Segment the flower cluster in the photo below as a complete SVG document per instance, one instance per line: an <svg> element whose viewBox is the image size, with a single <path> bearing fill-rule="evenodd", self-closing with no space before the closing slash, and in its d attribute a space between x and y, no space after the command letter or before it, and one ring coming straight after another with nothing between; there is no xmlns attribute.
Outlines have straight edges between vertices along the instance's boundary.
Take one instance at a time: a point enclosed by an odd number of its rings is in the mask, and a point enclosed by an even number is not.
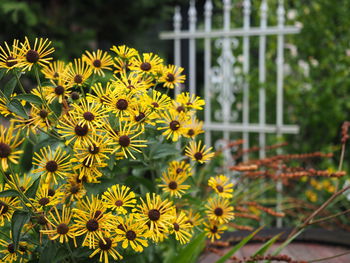
<svg viewBox="0 0 350 263"><path fill-rule="evenodd" d="M182 244L188 243L202 222L203 217L207 218L204 229L212 240L219 238L229 220L233 219L232 195L233 187L228 178L222 175L210 178L209 184L214 190L211 197L205 202L205 209L195 209L180 199L196 186L193 166L207 163L214 155L210 148L202 144L198 137L202 132L203 123L197 119L196 112L204 107L204 99L184 91L172 99L168 94L169 90L179 87L185 80L182 68L172 65L163 65L163 59L152 53L140 54L137 50L124 46L112 46L111 53L100 50L88 52L68 63L59 60L53 61L52 55L54 49L48 39L36 38L33 45L26 37L23 43L15 39L11 45L5 42L0 49L0 70L7 75L13 75L15 85L1 93L0 112L4 119L0 127L0 141L1 175L4 179L4 185L0 184L0 225L7 229L12 221L19 217L23 218L24 226L16 233L12 231L0 241L1 253L5 262L26 261L39 251L33 248L48 239L67 245L69 250L72 245L89 249L91 258L98 254L100 261L108 262L109 258L116 260L123 258L123 249L131 248L134 252L141 252L151 243L162 242L172 236ZM169 160L158 185L162 193L141 192L124 185L113 168L125 161L149 160L145 150L152 145L152 140L162 140L168 144L175 142L184 148L176 160ZM34 73L37 83L32 89L23 86L21 79L29 72ZM25 172L20 165L29 153L28 144L34 149L30 167ZM95 185L103 191L93 194L89 192L88 185ZM114 183L102 188L101 180L112 179ZM16 94L14 89L16 84L21 94ZM32 243L36 235L41 237Z"/></svg>

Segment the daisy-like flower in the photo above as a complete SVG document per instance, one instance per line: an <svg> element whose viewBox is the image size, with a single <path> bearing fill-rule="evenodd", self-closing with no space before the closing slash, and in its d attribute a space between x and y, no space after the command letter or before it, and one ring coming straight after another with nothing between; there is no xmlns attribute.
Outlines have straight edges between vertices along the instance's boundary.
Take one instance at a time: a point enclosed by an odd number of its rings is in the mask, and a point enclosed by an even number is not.
<svg viewBox="0 0 350 263"><path fill-rule="evenodd" d="M48 207L52 207L62 203L62 202L64 198L64 193L59 190L60 189L55 190L50 188L48 184L42 184L39 188L36 194L35 198L30 198L30 200L34 206L35 209L40 212L44 210Z"/></svg>
<svg viewBox="0 0 350 263"><path fill-rule="evenodd" d="M176 240L177 240L181 243L179 244L184 244L188 243L192 235L191 232L192 225L188 223L188 219L185 213L182 210L177 216L175 210L174 212L175 216L172 222L173 226L172 229L172 233L176 234L175 235Z"/></svg>
<svg viewBox="0 0 350 263"><path fill-rule="evenodd" d="M126 45L121 45L119 46L113 46L111 49L111 51L115 52L120 58L125 59L129 59L138 55L138 51L136 49L127 47Z"/></svg>
<svg viewBox="0 0 350 263"><path fill-rule="evenodd" d="M130 246L134 251L138 252L142 252L144 247L148 247L148 243L146 238L150 237L150 233L147 226L138 220L138 215L130 213L124 220L119 216L118 225L115 229L116 235L117 233L117 238L118 242L122 242L122 247L125 249Z"/></svg>
<svg viewBox="0 0 350 263"><path fill-rule="evenodd" d="M189 176L183 173L178 174L169 172L170 173L163 172L162 177L163 184L159 184L158 186L161 187L164 192L169 193L171 197L175 196L176 197L181 198L182 194L184 194L186 190L190 188L190 185L183 185L184 182L188 177Z"/></svg>
<svg viewBox="0 0 350 263"><path fill-rule="evenodd" d="M212 148L212 147L207 148L204 144L202 148L201 145L202 141L199 141L198 145L197 142L193 141L190 141L189 145L186 146L185 151L186 156L190 157L193 161L196 161L200 163L204 163L210 160L215 154L211 152Z"/></svg>
<svg viewBox="0 0 350 263"><path fill-rule="evenodd" d="M171 98L165 94L162 93L158 91L152 90L152 92L151 96L148 96L146 93L143 97L143 103L147 105L156 111L162 111L166 109L170 106L171 100Z"/></svg>
<svg viewBox="0 0 350 263"><path fill-rule="evenodd" d="M20 175L16 173L15 175L11 174L9 176L7 184L5 186L5 190L12 189L25 193L31 185L32 181L32 177L26 174L23 174L23 176L20 176Z"/></svg>
<svg viewBox="0 0 350 263"><path fill-rule="evenodd" d="M129 61L129 60L122 59L118 57L115 57L114 60L114 65L115 71L114 69L114 74L125 74L130 71L129 66L132 64Z"/></svg>
<svg viewBox="0 0 350 263"><path fill-rule="evenodd" d="M12 122L11 125L7 128L3 127L5 126L0 125L0 154L1 166L4 171L8 170L9 163L19 164L18 163L19 155L24 152L22 151L24 150L16 150L22 143L24 140L24 138L20 139L20 133L15 134L14 131L14 126Z"/></svg>
<svg viewBox="0 0 350 263"><path fill-rule="evenodd" d="M131 65L129 66L130 70L136 71L137 72L141 74L153 74L153 75L157 74L160 70L162 66L163 60L155 54L151 53L142 53L142 59L139 55L131 59Z"/></svg>
<svg viewBox="0 0 350 263"><path fill-rule="evenodd" d="M186 116L170 110L171 111L167 111L163 112L161 120L157 120L157 123L161 123L166 124L166 126L156 128L159 130L166 130L161 134L166 137L166 139L172 138L173 141L178 141L178 139L182 136L186 134L187 130L185 126L187 125L187 121Z"/></svg>
<svg viewBox="0 0 350 263"><path fill-rule="evenodd" d="M105 89L100 82L96 82L92 87L91 86L92 92L87 94L86 99L88 102L93 103L98 103L104 106L106 106L106 103L111 101L113 96L114 96L114 85L112 85L112 82L107 82Z"/></svg>
<svg viewBox="0 0 350 263"><path fill-rule="evenodd" d="M81 183L79 183L72 179L70 179L68 183L63 185L62 186L63 190L65 194L65 199L69 201L67 202L71 202L76 201L81 199L86 195L86 191L83 184Z"/></svg>
<svg viewBox="0 0 350 263"><path fill-rule="evenodd" d="M181 75L184 69L182 67L178 67L174 65L168 65L163 71L163 73L159 80L164 86L165 87L172 89L179 86L180 83L184 83L185 79L186 79L185 75Z"/></svg>
<svg viewBox="0 0 350 263"><path fill-rule="evenodd" d="M155 124L154 119L156 119L157 115L153 112L151 108L146 105L142 103L139 103L135 104L130 116L129 117L129 121L133 124L135 125L136 129L141 130L139 129L144 129L146 124L148 124L154 126Z"/></svg>
<svg viewBox="0 0 350 263"><path fill-rule="evenodd" d="M193 233L193 228L202 224L202 220L203 221L200 214L193 211L193 209L190 209L186 210L188 220L185 222L188 223L192 226L191 230Z"/></svg>
<svg viewBox="0 0 350 263"><path fill-rule="evenodd" d="M66 66L65 62L61 61L58 60L58 61L51 62L51 63L45 66L41 69L41 71L44 75L46 79L52 80L56 80L60 79L63 75L65 71Z"/></svg>
<svg viewBox="0 0 350 263"><path fill-rule="evenodd" d="M83 55L83 60L93 69L93 73L98 75L101 76L105 76L105 74L102 70L112 70L112 67L114 63L111 56L106 52L101 51L103 50L98 49L95 53L95 51L91 52L87 51L84 53L87 53Z"/></svg>
<svg viewBox="0 0 350 263"><path fill-rule="evenodd" d="M205 105L205 101L198 96L194 95L196 94L191 94L188 92L184 92L177 95L176 100L176 102L180 104L184 107L186 108L198 110L202 110L204 105Z"/></svg>
<svg viewBox="0 0 350 263"><path fill-rule="evenodd" d="M204 230L206 234L207 237L213 242L216 240L221 238L221 234L223 234L226 229L227 231L227 227L224 225L222 225L217 222L213 221L209 221L209 222L204 223Z"/></svg>
<svg viewBox="0 0 350 263"><path fill-rule="evenodd" d="M187 133L183 136L193 139L197 136L202 133L204 133L203 126L203 121L199 121L196 117L193 116L186 126L187 130Z"/></svg>
<svg viewBox="0 0 350 263"><path fill-rule="evenodd" d="M105 162L101 163L97 162L93 163L89 163L85 160L83 161L78 163L73 166L74 171L79 175L79 179L85 181L83 182L92 183L99 183L98 179L103 175L101 171L99 169L107 166L108 164Z"/></svg>
<svg viewBox="0 0 350 263"><path fill-rule="evenodd" d="M24 43L21 43L21 47L19 50L19 58L18 67L21 67L23 71L27 71L28 70L30 71L33 66L33 65L37 64L43 67L44 66L48 64L49 64L52 59L52 57L47 57L55 51L53 47L49 47L51 46L51 41L50 41L46 38L47 39L41 38L35 38L34 45L32 46L29 41L27 37L25 37L25 39Z"/></svg>
<svg viewBox="0 0 350 263"><path fill-rule="evenodd" d="M116 250L116 248L118 244L117 238L116 237L112 237L106 233L106 235L98 239L96 239L95 238L93 247L96 248L93 252L89 257L91 258L95 256L96 254L100 253L99 260L99 262L109 263L109 256L112 256L113 259L117 261L118 260L123 259L122 255Z"/></svg>
<svg viewBox="0 0 350 263"><path fill-rule="evenodd" d="M4 226L5 222L11 220L12 215L16 209L20 209L19 201L17 197L13 198L14 197L0 197L0 225L1 227ZM0 192L2 192L4 190L2 184L0 184Z"/></svg>
<svg viewBox="0 0 350 263"><path fill-rule="evenodd" d="M106 190L102 196L102 200L106 201L105 202L105 205L112 210L122 214L126 214L127 212L126 208L128 207L133 209L136 203L135 194L128 186L116 184Z"/></svg>
<svg viewBox="0 0 350 263"><path fill-rule="evenodd" d="M216 221L221 224L222 223L226 223L231 220L234 219L234 215L233 210L235 209L231 205L228 199L224 199L219 197L220 198L212 198L208 200L208 204L205 205L206 211L207 217L208 215L209 220Z"/></svg>
<svg viewBox="0 0 350 263"><path fill-rule="evenodd" d="M101 108L101 104L89 103L85 100L81 100L81 104L73 104L73 111L71 112L77 120L78 124L78 125L83 126L87 125L89 129L93 130L97 127L101 127L105 122L108 115L108 113L106 109L102 107Z"/></svg>
<svg viewBox="0 0 350 263"><path fill-rule="evenodd" d="M5 47L4 49L1 45L0 48L0 68L5 68L9 70L15 67L17 67L18 64L19 48L18 49L19 41L15 39L14 38L12 46L9 46L7 42L4 42Z"/></svg>
<svg viewBox="0 0 350 263"><path fill-rule="evenodd" d="M111 96L106 98L107 100L106 104L112 112L116 114L117 117L123 117L130 116L132 110L135 103L135 99L133 98L131 93L127 94L120 92L114 92Z"/></svg>
<svg viewBox="0 0 350 263"><path fill-rule="evenodd" d="M56 207L53 208L55 213L49 212L50 218L49 224L50 224L52 228L48 230L40 230L40 232L49 236L50 240L54 240L58 239L60 243L69 242L69 238L73 239L75 247L77 247L75 236L75 233L72 227L71 218L72 220L72 213L70 208L66 207L66 205L63 205L61 212L61 214Z"/></svg>
<svg viewBox="0 0 350 263"><path fill-rule="evenodd" d="M33 165L37 165L39 167L32 172L36 173L41 173L45 178L45 183L50 183L52 179L54 183L57 184L57 177L65 178L69 172L71 167L69 160L70 156L58 146L54 154L50 146L48 146L40 149L40 154L35 152L33 159Z"/></svg>
<svg viewBox="0 0 350 263"><path fill-rule="evenodd" d="M67 82L66 82L61 78L60 77L57 81L50 80L53 86L49 86L43 87L42 88L47 95L44 97L47 99L48 103L52 103L56 98L60 104L61 103L65 100L65 99L71 95L71 86L69 86Z"/></svg>
<svg viewBox="0 0 350 263"><path fill-rule="evenodd" d="M106 128L108 132L108 134L113 141L113 143L115 146L113 153L117 153L120 149L124 155L125 159L129 156L134 159L136 159L132 152L137 152L141 153L141 150L137 148L139 148L148 147L144 143L148 142L145 140L135 139L139 136L144 132L143 130L139 131L136 131L132 128L134 128L132 124L127 122L119 122L119 128L116 132L109 124Z"/></svg>
<svg viewBox="0 0 350 263"><path fill-rule="evenodd" d="M140 215L139 221L149 226L150 231L157 235L158 233L163 232L168 232L170 226L174 216L172 211L174 208L171 202L166 199L162 200L160 196L154 193L147 193L145 202L141 197L141 204L137 205L133 212L139 213Z"/></svg>
<svg viewBox="0 0 350 263"><path fill-rule="evenodd" d="M145 93L148 88L150 88L150 83L143 81L141 77L137 74L133 73L128 74L122 73L120 77L121 78L116 78L116 79L113 83L114 86L126 92L127 93L137 94L141 94Z"/></svg>
<svg viewBox="0 0 350 263"><path fill-rule="evenodd" d="M89 145L79 145L75 147L74 148L74 158L71 159L71 162L80 162L84 164L85 166L90 167L94 164L99 163L103 163L107 159L110 157L106 154L110 154L113 150L111 147L112 142L111 141L108 137L107 135L99 135L93 134L91 138L92 143Z"/></svg>
<svg viewBox="0 0 350 263"><path fill-rule="evenodd" d="M219 175L215 177L210 177L210 179L208 181L208 185L214 189L217 194L221 197L226 198L232 198L233 194L232 195L233 189L233 183L231 183L229 182L229 178L223 175Z"/></svg>
<svg viewBox="0 0 350 263"><path fill-rule="evenodd" d="M65 115L62 121L61 119L58 125L57 124L58 131L61 135L62 137L67 138L66 142L66 146L72 142L74 143L74 146L90 145L92 144L92 140L93 130L88 127L88 125L79 125L79 120L73 115Z"/></svg>
<svg viewBox="0 0 350 263"><path fill-rule="evenodd" d="M75 222L74 227L75 233L76 231L76 236L85 235L83 242L83 246L87 246L91 249L96 247L96 240L102 239L108 232L109 227L110 229L111 219L110 214L106 213L106 208L103 202L96 197L92 196L91 199L87 198L78 203L78 208L73 209Z"/></svg>
<svg viewBox="0 0 350 263"><path fill-rule="evenodd" d="M179 176L181 175L187 177L192 175L192 172L190 164L185 161L172 161L169 163L168 172L171 173L175 174Z"/></svg>
<svg viewBox="0 0 350 263"><path fill-rule="evenodd" d="M13 244L12 240L7 241L7 240L0 239L0 253L4 256L0 259L2 260L1 262L11 263L13 262L17 262L17 259L20 258L20 262L22 262L22 257L26 254L30 252L27 250L28 246L27 242L19 242L19 244L18 249L16 249L14 244Z"/></svg>
<svg viewBox="0 0 350 263"><path fill-rule="evenodd" d="M74 65L73 63L69 63L64 73L63 79L71 85L73 85L82 86L91 75L92 73L92 68L84 61L80 58L76 59L74 59Z"/></svg>

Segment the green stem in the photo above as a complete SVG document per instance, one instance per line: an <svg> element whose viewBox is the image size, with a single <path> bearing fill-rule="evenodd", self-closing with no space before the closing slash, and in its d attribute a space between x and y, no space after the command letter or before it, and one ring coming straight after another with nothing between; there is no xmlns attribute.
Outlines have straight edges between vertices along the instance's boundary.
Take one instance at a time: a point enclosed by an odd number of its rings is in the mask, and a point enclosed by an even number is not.
<svg viewBox="0 0 350 263"><path fill-rule="evenodd" d="M15 72L15 77L16 75L17 82L23 94L26 94L26 92L21 82L17 72Z"/></svg>

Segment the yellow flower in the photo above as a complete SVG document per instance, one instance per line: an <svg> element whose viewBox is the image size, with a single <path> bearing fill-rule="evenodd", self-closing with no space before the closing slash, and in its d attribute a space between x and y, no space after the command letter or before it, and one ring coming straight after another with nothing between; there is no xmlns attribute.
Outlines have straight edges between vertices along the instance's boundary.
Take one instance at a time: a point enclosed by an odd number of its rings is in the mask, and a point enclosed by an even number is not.
<svg viewBox="0 0 350 263"><path fill-rule="evenodd" d="M0 248L0 254L4 255L1 259L1 262L11 263L13 262L17 262L18 257L20 258L20 262L22 262L23 258L21 257L25 257L25 254L29 254L31 252L28 250L28 246L27 242L19 242L19 245L17 251L12 241L13 240L7 241L0 239L0 245L3 249Z"/></svg>
<svg viewBox="0 0 350 263"><path fill-rule="evenodd" d="M29 70L30 71L33 65L37 64L41 66L44 66L50 63L50 60L52 60L52 57L48 57L50 54L54 52L54 48L50 47L51 43L52 42L47 39L39 38L35 38L34 45L32 46L29 41L27 37L25 37L25 39L24 43L21 43L21 47L19 50L19 58L18 67L21 67L23 71Z"/></svg>
<svg viewBox="0 0 350 263"><path fill-rule="evenodd" d="M138 51L136 49L132 48L130 48L124 45L119 45L121 46L113 46L110 50L116 53L120 58L125 59L129 59L138 55Z"/></svg>
<svg viewBox="0 0 350 263"><path fill-rule="evenodd" d="M83 184L81 183L76 182L73 178L70 178L68 183L63 185L62 186L64 192L66 197L65 197L68 202L70 202L77 201L81 199L86 195L86 191L84 188Z"/></svg>
<svg viewBox="0 0 350 263"><path fill-rule="evenodd" d="M204 230L208 238L212 240L210 241L213 242L217 239L220 239L221 236L220 235L228 228L224 225L222 225L214 221L210 221L206 223L204 223Z"/></svg>
<svg viewBox="0 0 350 263"><path fill-rule="evenodd" d="M12 189L14 189L18 191L22 191L24 193L27 191L30 186L32 182L32 178L30 175L24 174L21 177L20 175L16 173L15 175L11 174L9 176L8 180L8 184L5 185L5 190Z"/></svg>
<svg viewBox="0 0 350 263"><path fill-rule="evenodd" d="M53 227L49 230L40 230L40 232L44 234L49 235L50 240L54 240L59 239L59 243L69 242L69 238L73 239L76 248L77 246L75 236L76 236L71 224L72 214L71 209L63 205L61 212L61 214L58 210L57 207L54 207L55 215L51 212L49 212L50 218L49 224Z"/></svg>
<svg viewBox="0 0 350 263"><path fill-rule="evenodd" d="M70 156L58 146L54 154L50 146L48 146L40 149L40 154L35 153L33 159L33 165L37 165L39 167L32 172L39 173L43 172L43 176L46 178L45 181L46 183L50 183L52 179L56 185L57 183L57 177L63 178L67 177L67 173L69 173L71 167L69 161Z"/></svg>
<svg viewBox="0 0 350 263"><path fill-rule="evenodd" d="M114 64L112 59L110 55L106 52L103 52L103 51L99 49L95 52L90 53L89 51L84 52L87 53L83 55L83 59L93 70L94 74L98 74L100 76L105 76L105 74L102 70L112 70L111 66Z"/></svg>
<svg viewBox="0 0 350 263"><path fill-rule="evenodd" d="M118 242L122 242L122 247L125 249L130 246L134 251L138 252L142 252L144 247L148 246L147 238L151 235L150 234L147 226L138 220L138 215L130 213L124 220L119 216L118 225L115 229L116 235L117 233L117 238Z"/></svg>
<svg viewBox="0 0 350 263"><path fill-rule="evenodd" d="M173 141L178 141L179 138L185 134L186 134L187 130L185 126L186 126L187 122L185 115L181 114L176 113L178 112L172 111L166 111L162 114L162 118L161 120L157 120L157 123L162 123L167 125L164 127L159 127L156 129L161 130L166 130L161 134L166 137L166 139L172 138Z"/></svg>
<svg viewBox="0 0 350 263"><path fill-rule="evenodd" d="M73 85L82 86L91 75L92 74L92 70L91 68L86 62L79 58L80 59L74 59L74 65L73 63L69 63L65 72L64 73L63 79L71 85Z"/></svg>
<svg viewBox="0 0 350 263"><path fill-rule="evenodd" d="M192 236L191 232L192 226L192 225L188 223L188 219L186 215L182 210L178 215L175 215L174 219L172 222L173 226L172 227L172 233L176 234L175 235L176 241L177 239L180 243L181 244L187 244Z"/></svg>
<svg viewBox="0 0 350 263"><path fill-rule="evenodd" d="M100 253L99 262L109 263L109 255L111 255L114 260L119 260L123 258L121 254L115 249L117 247L118 243L117 239L115 237L113 238L106 234L105 236L99 238L94 240L94 243L93 248L96 248L93 253L88 257L93 258L96 254Z"/></svg>
<svg viewBox="0 0 350 263"><path fill-rule="evenodd" d="M1 227L4 226L6 220L9 221L10 221L15 210L21 208L19 205L19 201L17 197L13 198L14 197L0 197L0 225ZM0 192L2 192L4 190L2 184L0 184Z"/></svg>
<svg viewBox="0 0 350 263"><path fill-rule="evenodd" d="M41 70L41 71L47 79L52 80L57 80L61 78L65 71L66 67L66 66L65 62L61 61L58 60L58 61L51 62L50 64L44 66Z"/></svg>
<svg viewBox="0 0 350 263"><path fill-rule="evenodd" d="M18 61L19 51L18 44L19 46L19 41L16 39L14 39L11 47L6 43L8 42L4 42L5 46L5 48L4 49L1 45L0 48L0 68L5 68L9 70L13 68L18 66Z"/></svg>
<svg viewBox="0 0 350 263"><path fill-rule="evenodd" d="M178 67L174 65L168 65L164 70L162 75L159 81L163 83L164 87L166 87L172 89L179 86L180 83L184 83L185 79L186 79L185 75L181 75L184 69L182 67Z"/></svg>
<svg viewBox="0 0 350 263"><path fill-rule="evenodd" d="M30 198L30 200L34 206L33 208L39 211L42 211L49 207L52 207L62 203L64 197L64 193L59 189L55 190L50 188L48 184L42 184L39 188L36 194L35 198Z"/></svg>
<svg viewBox="0 0 350 263"><path fill-rule="evenodd" d="M199 213L196 213L192 210L194 209L190 209L186 210L188 220L185 222L188 223L192 226L191 230L193 233L193 228L202 224L202 219Z"/></svg>
<svg viewBox="0 0 350 263"><path fill-rule="evenodd" d="M20 133L14 134L14 126L12 122L9 127L10 128L5 128L4 126L0 125L0 151L1 167L5 172L8 168L10 162L11 163L18 164L19 155L24 152L22 151L24 150L16 150L22 143L24 140L24 138L20 139Z"/></svg>
<svg viewBox="0 0 350 263"><path fill-rule="evenodd" d="M167 95L155 90L152 90L152 92L151 96L149 96L146 94L144 95L142 99L144 104L152 108L153 110L158 111L162 111L166 109L170 106L171 100L172 99L168 96Z"/></svg>
<svg viewBox="0 0 350 263"><path fill-rule="evenodd" d="M225 223L233 219L234 217L233 208L234 207L230 205L230 203L228 199L224 199L219 197L220 198L212 198L208 200L208 204L205 205L206 211L207 217L208 215L209 220L216 221L221 224L221 223Z"/></svg>
<svg viewBox="0 0 350 263"><path fill-rule="evenodd" d="M186 156L190 157L193 161L196 161L200 163L204 163L210 160L215 154L211 152L212 148L213 147L207 148L204 144L202 148L201 145L202 141L199 141L198 145L197 142L193 141L190 141L189 145L186 146L185 151Z"/></svg>
<svg viewBox="0 0 350 263"><path fill-rule="evenodd" d="M171 197L175 196L176 197L181 198L182 194L184 194L186 190L190 188L190 185L183 185L184 181L189 177L187 175L182 173L178 174L170 172L166 173L167 172L163 172L162 177L163 184L159 184L158 186L161 187L164 192L169 193Z"/></svg>
<svg viewBox="0 0 350 263"><path fill-rule="evenodd" d="M150 53L143 53L141 59L141 56L137 55L138 56L132 58L131 61L131 65L129 66L130 70L136 71L140 74L157 74L161 68L162 66L163 59L159 58L156 54Z"/></svg>
<svg viewBox="0 0 350 263"><path fill-rule="evenodd" d="M87 94L86 99L89 102L94 103L98 103L106 107L107 103L111 101L113 96L114 96L114 85L112 85L112 82L107 82L106 87L105 89L99 81L98 83L95 83L92 87L91 86L92 92Z"/></svg>
<svg viewBox="0 0 350 263"><path fill-rule="evenodd" d="M184 107L186 108L198 110L202 110L204 108L201 106L205 105L205 101L200 98L201 97L194 95L196 94L191 94L188 92L184 92L176 96L176 102L180 104Z"/></svg>
<svg viewBox="0 0 350 263"><path fill-rule="evenodd" d="M48 103L52 103L56 98L60 104L61 103L68 97L71 95L71 85L70 87L66 81L61 78L60 77L57 81L50 80L53 86L48 86L42 87L43 90Z"/></svg>
<svg viewBox="0 0 350 263"><path fill-rule="evenodd" d="M112 210L122 214L126 214L127 212L126 208L128 207L133 209L136 203L135 194L128 186L116 184L106 190L102 196L102 201L103 199L105 201L105 205Z"/></svg>
<svg viewBox="0 0 350 263"><path fill-rule="evenodd" d="M203 121L199 121L194 115L185 127L187 129L187 133L183 136L193 139L198 135L202 133L204 133L203 126Z"/></svg>
<svg viewBox="0 0 350 263"><path fill-rule="evenodd" d="M192 175L192 172L190 164L185 161L173 161L169 163L169 165L168 172L171 173L176 174L180 176L180 175L185 176L187 177Z"/></svg>
<svg viewBox="0 0 350 263"><path fill-rule="evenodd" d="M116 114L117 117L121 117L130 116L134 103L135 105L135 100L130 93L128 94L124 94L120 92L114 92L111 94L112 95L105 98L107 100L106 104L112 112Z"/></svg>
<svg viewBox="0 0 350 263"><path fill-rule="evenodd" d="M208 185L214 189L217 194L221 197L226 198L232 198L233 187L233 183L229 183L229 178L223 175L221 175L214 177L210 177L210 179L208 181Z"/></svg>

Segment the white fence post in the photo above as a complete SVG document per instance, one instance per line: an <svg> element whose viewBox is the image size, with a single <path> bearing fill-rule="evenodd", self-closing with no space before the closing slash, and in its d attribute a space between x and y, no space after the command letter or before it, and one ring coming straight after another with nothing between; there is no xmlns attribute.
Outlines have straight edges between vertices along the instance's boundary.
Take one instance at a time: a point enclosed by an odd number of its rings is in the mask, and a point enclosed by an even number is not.
<svg viewBox="0 0 350 263"><path fill-rule="evenodd" d="M181 30L181 25L182 19L180 9L180 7L176 5L173 20L174 33L179 33ZM181 66L181 39L175 39L174 42L174 64L177 66ZM180 85L176 85L175 88L175 96L179 94L180 92L181 87Z"/></svg>
<svg viewBox="0 0 350 263"><path fill-rule="evenodd" d="M190 93L195 94L196 92L196 43L196 39L192 37L190 38L189 39L189 89ZM194 33L196 30L197 13L195 5L195 0L191 0L189 9L188 13L189 23L189 32Z"/></svg>

